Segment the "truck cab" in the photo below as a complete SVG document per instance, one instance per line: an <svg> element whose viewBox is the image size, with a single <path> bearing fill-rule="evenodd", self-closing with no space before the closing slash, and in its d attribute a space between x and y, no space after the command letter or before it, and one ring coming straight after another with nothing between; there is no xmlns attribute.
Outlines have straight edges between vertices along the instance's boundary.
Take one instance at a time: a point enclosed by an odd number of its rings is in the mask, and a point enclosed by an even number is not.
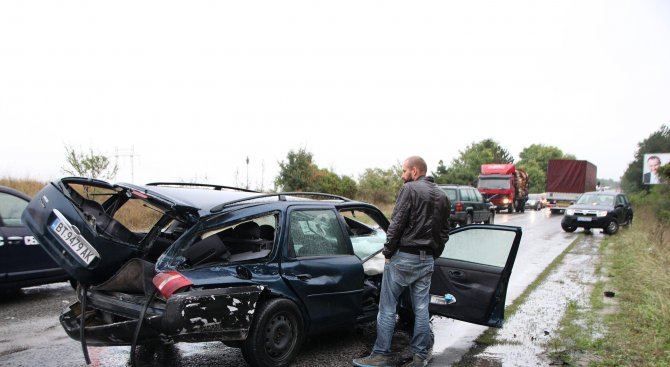
<svg viewBox="0 0 670 367"><path fill-rule="evenodd" d="M483 196L488 199L495 207L497 213L505 209L509 213L518 212L524 212L527 198L528 179L525 171L516 169L515 165L509 164L482 164L477 188Z"/></svg>

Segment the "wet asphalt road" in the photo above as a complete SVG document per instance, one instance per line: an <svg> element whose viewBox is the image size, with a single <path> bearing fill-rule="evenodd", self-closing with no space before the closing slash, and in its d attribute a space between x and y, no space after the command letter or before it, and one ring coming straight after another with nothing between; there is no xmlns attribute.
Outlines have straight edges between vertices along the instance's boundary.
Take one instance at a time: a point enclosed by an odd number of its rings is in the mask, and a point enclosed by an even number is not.
<svg viewBox="0 0 670 367"><path fill-rule="evenodd" d="M66 336L58 321L58 315L64 307L76 298L68 283L58 283L51 285L27 288L15 293L3 294L0 300L0 366L85 366L79 343ZM521 214L498 214L495 219L496 224L522 226L524 233L508 290L507 303L511 303L574 239L580 231L570 234L563 232L560 227L560 215L550 215L548 209L537 212L531 211ZM351 358L368 354L375 337L374 322L329 335L317 337L307 341L293 366L351 366ZM155 351L139 350L138 359L142 366L246 366L238 349L229 348L218 342L192 344L182 343ZM472 341L486 328L444 318L436 318L433 322L436 340L432 365L439 366L449 365L460 358L472 345ZM91 347L89 352L93 366L126 366L129 362L129 347ZM408 343L408 335L402 332L395 332L394 346L402 359L409 356L409 351L402 347Z"/></svg>

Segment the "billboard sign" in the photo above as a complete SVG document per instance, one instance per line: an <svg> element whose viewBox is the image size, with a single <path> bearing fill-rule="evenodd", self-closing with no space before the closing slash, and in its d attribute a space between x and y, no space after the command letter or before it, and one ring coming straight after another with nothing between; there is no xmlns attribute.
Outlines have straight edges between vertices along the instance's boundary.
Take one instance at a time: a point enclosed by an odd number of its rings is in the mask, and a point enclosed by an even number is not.
<svg viewBox="0 0 670 367"><path fill-rule="evenodd" d="M657 184L662 183L659 179L658 173L657 172L658 168L666 164L670 163L670 153L649 153L644 155L644 161L642 182L646 185Z"/></svg>

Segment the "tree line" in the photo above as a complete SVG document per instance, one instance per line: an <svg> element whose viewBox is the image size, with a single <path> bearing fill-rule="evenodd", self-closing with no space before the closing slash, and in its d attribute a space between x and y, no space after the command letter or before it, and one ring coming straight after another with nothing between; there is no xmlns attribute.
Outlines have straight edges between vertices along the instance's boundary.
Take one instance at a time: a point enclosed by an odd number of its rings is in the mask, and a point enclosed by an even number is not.
<svg viewBox="0 0 670 367"><path fill-rule="evenodd" d="M312 154L303 148L288 153L286 160L279 162L280 170L274 183L277 188L286 191L323 191L376 203L393 203L402 183L400 176L402 171L400 163L388 168L368 168L359 177L357 182L349 176L340 176L326 169L320 168L314 163ZM481 164L493 163L514 164L518 167L527 171L531 177L530 186L531 192L541 192L545 191L547 165L550 159L576 159L574 155L563 153L559 148L540 144L534 144L524 148L520 155L520 160L516 162L511 154L492 139L486 139L479 142L474 142L462 150L447 166L441 159L435 171L429 173L438 184L456 184L476 186Z"/></svg>
<svg viewBox="0 0 670 367"><path fill-rule="evenodd" d="M314 161L313 154L303 148L289 151L285 159L279 162L279 172L274 181L276 191L325 192L380 204L388 204L393 203L402 184L400 176L402 171L400 162L388 168L368 168L356 179L346 175L339 175L328 169L319 167ZM527 171L530 179L530 192L539 193L545 191L548 161L552 159L577 159L574 155L565 153L558 147L540 144L532 144L522 150L516 162L509 152L491 138L470 144L447 164L441 159L434 171L428 170L438 184L456 184L476 186L481 164L495 163L512 164ZM664 125L660 129L638 144L637 152L621 179L621 188L628 193L648 192L653 189L642 184L643 156L647 153L670 152L670 128ZM109 159L92 151L88 154L79 153L70 147L66 147L66 159L69 166L63 167L63 171L69 174L91 177L112 179L118 167L109 167ZM670 164L666 164L659 171L662 177L670 181ZM657 185L658 191L669 190L667 185Z"/></svg>

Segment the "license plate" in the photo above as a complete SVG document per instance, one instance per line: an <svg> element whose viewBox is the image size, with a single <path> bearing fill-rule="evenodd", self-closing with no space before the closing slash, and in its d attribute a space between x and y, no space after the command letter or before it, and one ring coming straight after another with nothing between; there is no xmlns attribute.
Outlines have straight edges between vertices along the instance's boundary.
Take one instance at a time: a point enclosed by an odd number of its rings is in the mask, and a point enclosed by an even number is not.
<svg viewBox="0 0 670 367"><path fill-rule="evenodd" d="M87 265L99 257L99 254L91 244L79 234L72 229L72 227L65 218L61 218L62 215L57 215L57 218L52 223L50 227L62 242L67 246Z"/></svg>
<svg viewBox="0 0 670 367"><path fill-rule="evenodd" d="M589 222L593 219L590 217L579 217L578 216L577 221L582 222Z"/></svg>

